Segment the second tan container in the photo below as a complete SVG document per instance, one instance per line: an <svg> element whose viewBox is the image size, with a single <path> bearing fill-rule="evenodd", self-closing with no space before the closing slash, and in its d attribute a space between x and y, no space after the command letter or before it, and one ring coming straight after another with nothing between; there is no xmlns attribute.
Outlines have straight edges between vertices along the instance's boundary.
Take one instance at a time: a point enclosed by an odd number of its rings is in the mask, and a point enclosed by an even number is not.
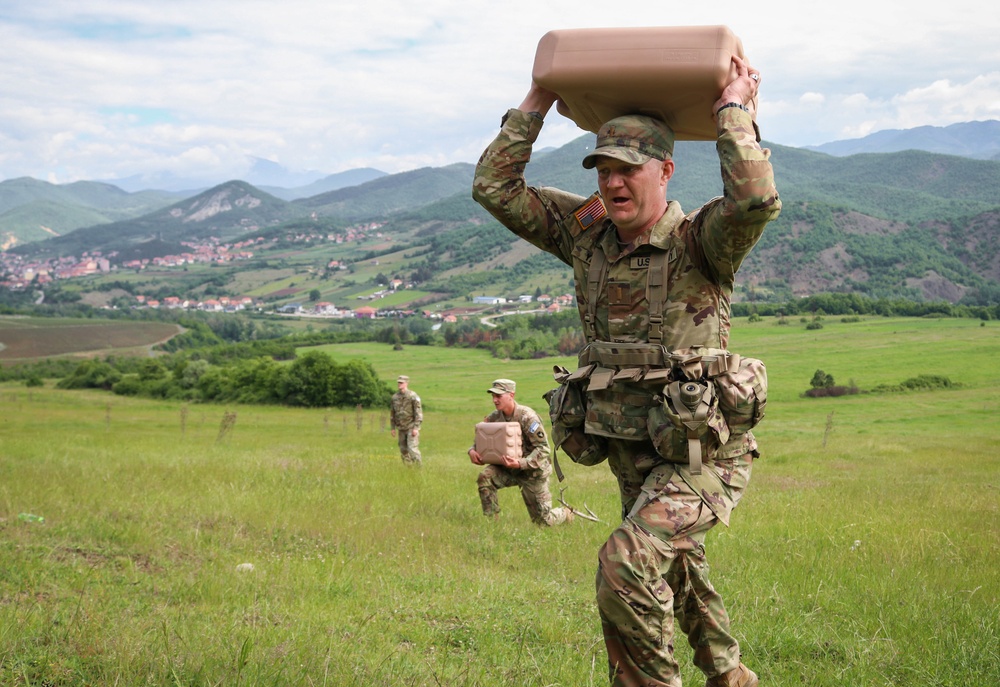
<svg viewBox="0 0 1000 687"><path fill-rule="evenodd" d="M485 463L503 465L502 457L505 455L520 459L522 452L522 434L520 424L516 422L481 422L476 425L475 442L476 450L480 455Z"/></svg>
<svg viewBox="0 0 1000 687"><path fill-rule="evenodd" d="M535 82L559 95L558 111L584 129L595 133L604 122L624 114L645 114L663 119L672 127L678 140L716 140L716 133L711 108L729 82L737 76L731 56L744 57L742 43L726 26L696 26L692 27L658 27L554 30L547 33L540 39L536 52L532 75Z"/></svg>

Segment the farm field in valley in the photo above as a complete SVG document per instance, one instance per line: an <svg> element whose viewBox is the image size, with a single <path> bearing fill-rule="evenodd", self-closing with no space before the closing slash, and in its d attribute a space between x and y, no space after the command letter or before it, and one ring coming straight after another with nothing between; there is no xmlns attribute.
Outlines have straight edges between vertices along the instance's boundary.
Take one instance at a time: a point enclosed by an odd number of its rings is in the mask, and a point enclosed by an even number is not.
<svg viewBox="0 0 1000 687"><path fill-rule="evenodd" d="M0 316L0 364L56 356L88 356L98 354L135 354L161 341L168 339L182 330L178 325L160 322L141 322L133 321Z"/></svg>

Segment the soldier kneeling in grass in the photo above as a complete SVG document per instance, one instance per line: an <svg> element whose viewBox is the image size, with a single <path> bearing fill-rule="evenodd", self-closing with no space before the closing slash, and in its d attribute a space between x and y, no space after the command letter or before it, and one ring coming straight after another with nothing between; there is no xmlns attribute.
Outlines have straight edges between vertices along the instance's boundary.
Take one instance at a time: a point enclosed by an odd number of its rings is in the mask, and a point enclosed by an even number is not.
<svg viewBox="0 0 1000 687"><path fill-rule="evenodd" d="M541 419L534 410L515 401L516 382L508 379L496 379L489 389L495 408L477 428L477 444L467 451L473 464L486 466L477 479L484 516L497 518L500 512L497 494L500 488L518 486L532 521L540 525L553 526L573 521L572 509L562 507L552 508L552 499L548 484L552 469L548 439ZM507 427L493 427L507 434L506 430L511 430L510 443L505 438L500 441L505 445L520 446L522 450L512 449L517 455L512 455L504 449L498 451L484 447L483 424L505 423Z"/></svg>

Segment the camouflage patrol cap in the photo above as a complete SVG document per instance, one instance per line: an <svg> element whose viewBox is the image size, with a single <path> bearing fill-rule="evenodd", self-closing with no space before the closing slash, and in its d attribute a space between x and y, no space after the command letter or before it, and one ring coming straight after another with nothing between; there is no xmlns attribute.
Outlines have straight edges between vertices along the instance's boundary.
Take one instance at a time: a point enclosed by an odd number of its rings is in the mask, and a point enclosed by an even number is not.
<svg viewBox="0 0 1000 687"><path fill-rule="evenodd" d="M496 379L488 390L488 393L496 395L501 395L509 393L515 393L516 384L513 380L507 379Z"/></svg>
<svg viewBox="0 0 1000 687"><path fill-rule="evenodd" d="M405 375L401 375L397 377L397 383L405 382L409 382L409 377Z"/></svg>
<svg viewBox="0 0 1000 687"><path fill-rule="evenodd" d="M641 115L626 115L612 119L601 126L597 134L595 150L583 159L582 166L587 169L595 168L599 156L610 157L630 164L641 165L652 159L665 160L672 157L675 136L673 130L663 121L652 117Z"/></svg>

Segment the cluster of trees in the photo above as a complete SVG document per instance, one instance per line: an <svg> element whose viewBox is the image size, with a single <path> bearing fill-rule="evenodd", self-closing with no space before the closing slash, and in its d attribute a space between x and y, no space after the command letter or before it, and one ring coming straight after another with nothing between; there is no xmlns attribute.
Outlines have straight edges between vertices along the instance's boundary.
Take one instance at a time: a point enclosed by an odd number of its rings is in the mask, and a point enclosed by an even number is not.
<svg viewBox="0 0 1000 687"><path fill-rule="evenodd" d="M496 319L497 325L492 328L475 321L466 321L450 325L443 330L444 344L450 346L484 348L490 350L494 357L506 359L530 359L554 356L576 355L585 343L576 310L566 310L556 314L511 315Z"/></svg>
<svg viewBox="0 0 1000 687"><path fill-rule="evenodd" d="M1000 304L988 305L979 305L964 303L954 304L944 301L927 302L904 299L868 298L857 293L829 293L788 300L783 303L741 302L732 304L732 315L737 317L754 315L777 317L799 315L871 315L889 317L959 317L992 320L1000 319Z"/></svg>
<svg viewBox="0 0 1000 687"><path fill-rule="evenodd" d="M337 362L328 355L314 351L298 356L298 349L332 343L374 341L392 345L436 345L483 348L499 359L522 359L576 355L585 343L575 308L552 314L513 314L495 318L492 327L474 319L444 325L437 330L429 319L415 317L390 320L351 320L331 322L321 331L292 332L284 322L245 315L178 314L170 311L97 311L79 303L37 306L31 314L126 317L177 321L186 331L159 347L163 355L156 359L111 358L79 362L49 360L0 369L0 380L21 380L28 384L41 384L43 379L60 379L62 388L101 388L120 394L199 401L284 404L311 407L354 406L385 407L393 390L379 379L371 367L362 361ZM856 294L823 294L777 304L735 303L732 314L758 320L770 315L785 324L792 315L818 323L825 315L840 315L845 321L864 315L941 317L958 316L1000 320L1000 306L975 306L882 299L868 299ZM826 396L859 392L854 386L837 386L829 376L817 371L807 395ZM941 386L940 380L917 379L900 385L900 390L931 383ZM24 309L0 306L0 312L25 313Z"/></svg>
<svg viewBox="0 0 1000 687"><path fill-rule="evenodd" d="M310 351L283 365L268 356L234 360L220 366L203 359L173 358L88 360L78 364L73 371L58 382L57 387L67 389L91 388L108 390L120 395L225 403L274 404L307 407L387 407L393 391L388 385L380 380L371 365L358 359L339 363L321 351Z"/></svg>

